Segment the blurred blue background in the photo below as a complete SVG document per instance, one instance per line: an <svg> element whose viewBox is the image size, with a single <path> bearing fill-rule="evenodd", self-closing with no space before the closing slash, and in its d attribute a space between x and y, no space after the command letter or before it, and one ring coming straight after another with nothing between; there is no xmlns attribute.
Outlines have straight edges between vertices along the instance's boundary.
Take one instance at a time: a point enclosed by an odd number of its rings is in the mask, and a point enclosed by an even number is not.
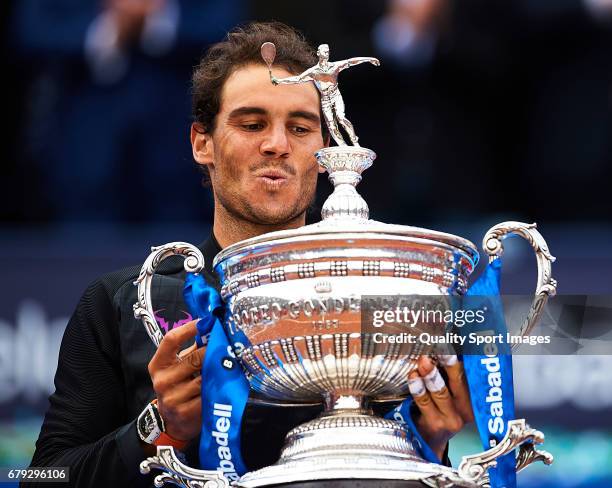
<svg viewBox="0 0 612 488"><path fill-rule="evenodd" d="M247 19L286 21L302 30L313 44L329 42L332 59L368 54L382 58L382 68L357 68L340 80L348 112L364 145L378 152L376 164L366 172L360 189L376 220L423 226L459 234L478 244L487 228L502 220L536 221L557 260L553 268L561 294L610 294L612 290L612 195L612 0L335 0L299 2L262 1L114 0L21 0L2 3L4 80L3 183L0 195L0 260L3 280L0 296L0 467L28 466L53 384L59 344L68 318L87 284L102 273L144 261L151 245L180 240L200 243L212 224L212 199L191 159L189 140L189 88L191 69L209 43L220 39L230 26ZM557 457L552 467L533 466L519 476L520 486L612 487L612 356L570 357L523 356L515 358L518 413L547 435L546 448ZM535 285L535 261L525 242L509 245L504 273L504 293L530 293ZM481 450L475 433L468 428L451 442L451 457L456 466L462 455ZM318 207L331 188L321 177ZM112 13L122 20L114 30L107 20Z"/></svg>

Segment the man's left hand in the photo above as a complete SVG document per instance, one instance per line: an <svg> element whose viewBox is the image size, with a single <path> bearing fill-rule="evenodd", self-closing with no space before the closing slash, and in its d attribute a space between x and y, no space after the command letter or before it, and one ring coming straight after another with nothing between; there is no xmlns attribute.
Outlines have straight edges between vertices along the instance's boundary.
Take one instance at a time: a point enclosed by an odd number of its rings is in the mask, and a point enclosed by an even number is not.
<svg viewBox="0 0 612 488"><path fill-rule="evenodd" d="M448 376L448 386L444 381L437 366L429 356L420 356L418 364L418 369L409 375L409 387L415 403L419 409L421 414L416 423L419 432L434 452L442 459L449 439L462 429L465 423L473 422L474 418L471 406L470 397L462 362L458 361L456 356L439 356L439 366L443 366Z"/></svg>

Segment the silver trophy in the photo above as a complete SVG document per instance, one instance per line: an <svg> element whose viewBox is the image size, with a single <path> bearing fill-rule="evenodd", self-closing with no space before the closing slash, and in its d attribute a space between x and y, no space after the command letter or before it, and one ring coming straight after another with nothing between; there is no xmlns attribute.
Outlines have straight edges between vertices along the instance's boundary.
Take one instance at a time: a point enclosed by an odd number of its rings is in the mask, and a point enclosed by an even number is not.
<svg viewBox="0 0 612 488"><path fill-rule="evenodd" d="M487 469L496 465L496 459L518 448L516 471L539 459L550 465L553 456L535 447L545 439L542 433L529 427L523 419L510 422L504 439L498 445L481 453L464 457L456 469L426 462L416 452L402 424L372 415L371 402L400 400L409 395L408 376L416 367L419 356L433 353L433 346L416 344L407 350L394 344L377 344L362 326L362 295L461 296L468 290L468 278L480 257L474 244L458 236L415 227L386 224L369 219L369 208L356 189L364 170L371 166L376 156L373 151L358 146L354 130L344 113L344 104L336 83L339 71L364 61L379 65L375 58L356 58L330 63L327 44L318 48L319 62L300 75L278 80L271 72L276 50L271 42L262 45L262 55L270 70L271 81L276 84L313 81L320 91L324 117L337 146L322 149L315 154L319 164L327 170L334 189L322 208L322 222L300 228L270 233L233 244L217 255L213 265L222 282L221 295L228 309L227 334L240 330L248 341L235 350L258 402L274 404L323 402L325 411L319 417L289 431L278 463L244 475L231 485L248 488L312 480L358 479L419 481L428 487L488 487ZM534 223L505 222L492 227L484 236L483 247L492 262L503 253L503 240L514 233L526 239L537 254L538 278L534 301L519 333L527 336L537 322L547 300L557 289L551 274L552 255ZM194 245L176 242L153 248L137 280L139 302L134 305L136 318L141 318L156 346L163 336L154 316L150 295L151 278L158 264L169 255L184 255L186 271L199 272L204 266L203 256ZM193 487L231 486L219 472L194 469L181 463L171 447L158 447L158 453L141 464L143 474L157 467L165 472L156 478L156 487L166 482ZM353 145L345 145L338 123L345 129Z"/></svg>

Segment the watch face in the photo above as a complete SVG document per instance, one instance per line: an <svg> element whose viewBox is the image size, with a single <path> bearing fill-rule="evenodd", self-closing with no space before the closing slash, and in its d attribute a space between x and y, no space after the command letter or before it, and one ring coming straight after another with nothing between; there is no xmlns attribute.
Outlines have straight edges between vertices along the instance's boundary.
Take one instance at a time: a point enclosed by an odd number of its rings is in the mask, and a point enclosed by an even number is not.
<svg viewBox="0 0 612 488"><path fill-rule="evenodd" d="M138 432L140 436L144 441L149 443L153 440L158 437L159 429L151 407L149 406L141 415L138 420ZM152 439L150 439L156 432L158 435L154 435Z"/></svg>
<svg viewBox="0 0 612 488"><path fill-rule="evenodd" d="M154 429L154 422L152 417L148 411L141 419L141 425L140 423L141 430L143 434L148 437L148 436Z"/></svg>

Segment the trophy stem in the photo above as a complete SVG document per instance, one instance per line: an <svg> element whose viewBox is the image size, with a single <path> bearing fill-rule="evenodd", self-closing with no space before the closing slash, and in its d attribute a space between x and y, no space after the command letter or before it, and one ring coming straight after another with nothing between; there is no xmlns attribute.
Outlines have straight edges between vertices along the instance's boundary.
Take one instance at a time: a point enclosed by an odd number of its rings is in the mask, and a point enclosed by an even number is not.
<svg viewBox="0 0 612 488"><path fill-rule="evenodd" d="M369 210L366 202L356 190L356 186L361 180L361 175L364 170L371 166L376 156L374 152L366 148L355 146L337 146L322 149L315 154L319 164L329 172L329 179L334 186L334 190L322 206L322 219L347 218L365 220L369 219Z"/></svg>
<svg viewBox="0 0 612 488"><path fill-rule="evenodd" d="M369 407L369 402L366 396L355 394L344 394L335 392L325 393L324 400L324 405L325 409L321 416L322 417L342 415L372 415L372 411Z"/></svg>

